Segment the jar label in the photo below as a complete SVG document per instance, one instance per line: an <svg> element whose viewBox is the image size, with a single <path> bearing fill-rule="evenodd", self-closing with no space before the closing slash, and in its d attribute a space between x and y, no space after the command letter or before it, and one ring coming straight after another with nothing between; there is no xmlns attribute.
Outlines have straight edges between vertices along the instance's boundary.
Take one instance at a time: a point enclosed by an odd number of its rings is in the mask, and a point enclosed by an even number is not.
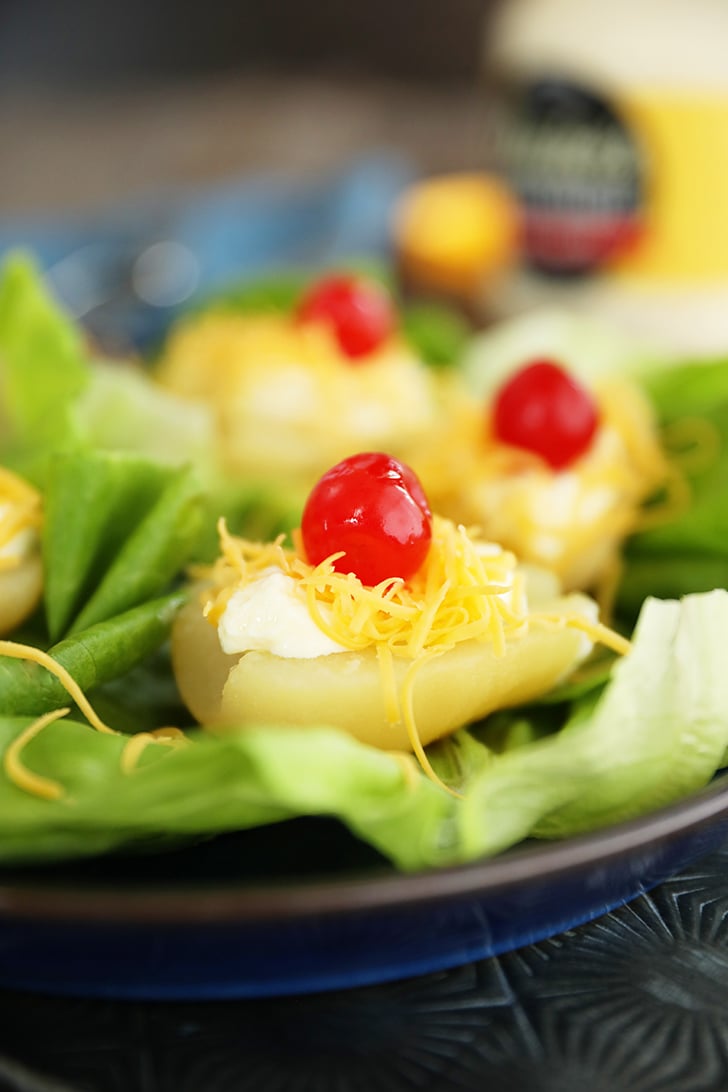
<svg viewBox="0 0 728 1092"><path fill-rule="evenodd" d="M636 85L622 90L617 104L588 89L557 79L540 79L515 90L507 97L499 131L499 152L504 171L522 206L525 265L549 277L583 277L596 273L653 286L725 285L728 272L728 91L666 88Z"/></svg>
<svg viewBox="0 0 728 1092"><path fill-rule="evenodd" d="M598 269L634 248L643 230L643 156L629 129L606 99L571 83L552 79L543 79L519 89L510 96L499 132L499 151L506 175L521 204L523 216L523 246L526 263L541 273L558 277L582 276Z"/></svg>

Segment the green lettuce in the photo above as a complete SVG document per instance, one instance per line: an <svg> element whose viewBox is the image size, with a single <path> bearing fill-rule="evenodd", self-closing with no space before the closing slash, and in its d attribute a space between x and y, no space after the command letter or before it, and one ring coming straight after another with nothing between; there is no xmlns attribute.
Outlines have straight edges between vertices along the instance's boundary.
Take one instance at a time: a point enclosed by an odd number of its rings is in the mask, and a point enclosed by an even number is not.
<svg viewBox="0 0 728 1092"><path fill-rule="evenodd" d="M624 614L634 615L647 594L668 598L728 585L728 506L725 499L725 490L728 479L728 359L722 361L689 363L657 371L644 381L670 447L676 448L673 457L684 475L687 504L667 520L632 537L625 549L623 578L619 594L619 605ZM698 443L691 452L690 436Z"/></svg>
<svg viewBox="0 0 728 1092"><path fill-rule="evenodd" d="M640 381L676 363L648 343L619 331L609 324L578 313L554 309L536 311L501 322L472 338L462 357L462 373L470 389L478 396L485 397L494 393L507 378L529 361L546 358L561 362L584 381L589 382L614 374L630 376Z"/></svg>
<svg viewBox="0 0 728 1092"><path fill-rule="evenodd" d="M198 554L204 510L201 488L192 470L164 467L133 456L102 452L67 452L54 458L47 481L43 535L45 582L42 609L13 639L46 651L67 670L83 690L93 696L99 687L122 678L166 642L173 618L186 596L177 586L181 570ZM68 704L68 695L57 679L36 663L0 656L0 713L6 715L28 713L38 715Z"/></svg>
<svg viewBox="0 0 728 1092"><path fill-rule="evenodd" d="M75 402L90 380L90 366L80 330L59 308L46 290L35 266L28 257L18 254L7 258L0 274L0 454L6 464L11 463L35 480L42 479L50 453L76 446L80 439L74 412Z"/></svg>
<svg viewBox="0 0 728 1092"><path fill-rule="evenodd" d="M129 362L95 360L90 370L88 383L74 404L74 414L78 432L86 447L98 450L127 451L166 465L192 463L209 477L215 472L215 427L212 412L208 406L178 396L156 384L142 367Z"/></svg>
<svg viewBox="0 0 728 1092"><path fill-rule="evenodd" d="M670 602L649 601L644 607L630 654L616 665L606 688L583 694L570 707L565 728L552 734L538 719L556 717L555 709L513 713L460 732L428 750L434 767L461 795L451 795L426 778L411 762L364 745L335 729L260 728L218 737L194 729L186 746L148 745L134 771L122 773L121 756L128 737L103 735L71 719L53 723L27 745L21 757L30 770L60 782L66 795L55 801L42 800L10 782L4 769L0 779L1 862L33 862L177 842L313 815L334 817L402 869L411 870L470 860L500 851L528 837L567 837L654 809L706 785L721 764L728 742L728 676L723 667L722 636L728 629L728 592L719 591ZM4 752L31 719L4 711L0 721L0 752Z"/></svg>
<svg viewBox="0 0 728 1092"><path fill-rule="evenodd" d="M728 625L728 592L708 590L728 582L728 519L721 491L728 472L728 364L657 367L649 352L621 340L603 340L592 325L551 325L550 342L537 322L525 340L476 341L464 365L474 381L488 385L530 338L543 355L569 343L593 374L615 368L640 376L664 426L698 417L718 441L709 456L687 468L690 508L664 525L634 537L627 547L619 605L625 617L640 613L631 654L621 661L595 660L535 706L499 713L428 748L430 762L456 795L429 781L413 761L374 750L325 725L309 731L264 728L219 737L191 725L186 747L150 743L131 772L123 772L120 758L131 734L172 723L189 727L173 681L166 642L172 620L185 596L178 586L187 563L215 553L214 518L223 512L251 534L266 538L296 521L302 498L285 490L228 481L208 458L210 423L153 389L143 372L94 362L74 326L49 298L32 264L13 257L0 279L0 456L33 476L43 489L45 590L43 608L15 637L47 651L70 672L117 735L97 734L76 710L29 741L21 757L30 770L61 783L65 795L50 802L21 789L0 767L0 863L32 863L168 844L313 815L332 816L400 868L409 870L463 862L496 853L527 838L562 838L647 812L700 788L723 766L728 745L728 673L722 671L720 650ZM0 659L0 756L37 716L70 704L61 683L35 663L4 657ZM456 351L450 332L427 315L418 319L441 365ZM644 598L655 593L672 597L663 602Z"/></svg>
<svg viewBox="0 0 728 1092"><path fill-rule="evenodd" d="M608 686L599 694L591 693L576 701L562 730L530 745L506 752L474 779L463 802L462 832L467 856L496 852L526 837L566 837L638 816L678 799L708 783L722 764L728 733L728 676L724 666L723 643L728 624L728 592L720 590L675 601L648 600L641 611L631 653L614 666Z"/></svg>
<svg viewBox="0 0 728 1092"><path fill-rule="evenodd" d="M472 332L471 326L464 316L449 306L428 301L405 303L401 310L401 322L404 335L424 362L433 368L442 369L458 365L466 351Z"/></svg>
<svg viewBox="0 0 728 1092"><path fill-rule="evenodd" d="M156 385L142 367L126 362L100 361L74 321L53 298L33 260L25 254L11 254L0 268L0 461L17 469L42 486L52 461L59 452L101 450L130 452L164 464L178 465L193 463L211 479L215 471L213 422L208 408L177 397Z"/></svg>

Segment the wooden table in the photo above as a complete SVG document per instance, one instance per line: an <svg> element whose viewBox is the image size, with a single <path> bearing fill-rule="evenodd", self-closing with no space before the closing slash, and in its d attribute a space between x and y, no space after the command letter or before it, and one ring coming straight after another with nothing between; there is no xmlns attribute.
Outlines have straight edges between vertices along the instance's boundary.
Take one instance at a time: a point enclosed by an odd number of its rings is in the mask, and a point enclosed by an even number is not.
<svg viewBox="0 0 728 1092"><path fill-rule="evenodd" d="M487 146L485 96L477 84L427 86L355 77L296 77L274 73L169 83L93 93L18 90L0 98L0 145L4 150L0 184L0 215L88 209L170 187L195 187L230 176L272 169L294 173L323 171L382 148L399 151L428 173L484 166Z"/></svg>

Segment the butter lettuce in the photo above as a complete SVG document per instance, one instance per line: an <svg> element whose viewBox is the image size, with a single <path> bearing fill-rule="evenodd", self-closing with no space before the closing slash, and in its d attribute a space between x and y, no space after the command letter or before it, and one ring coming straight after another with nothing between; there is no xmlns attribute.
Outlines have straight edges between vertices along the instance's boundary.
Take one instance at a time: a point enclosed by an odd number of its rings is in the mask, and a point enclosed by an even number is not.
<svg viewBox="0 0 728 1092"><path fill-rule="evenodd" d="M488 386L516 348L559 354L559 346L573 345L592 373L616 368L640 377L664 426L694 418L717 442L687 469L689 506L663 525L634 536L628 545L618 603L624 619L639 615L632 652L616 664L600 660L534 707L503 712L431 746L427 753L438 774L461 794L451 796L425 777L413 760L385 754L324 725L311 730L257 729L217 737L189 724L171 680L165 645L171 621L185 597L178 585L187 563L210 553L214 514L224 510L263 538L294 520L302 498L226 482L206 458L210 425L160 396L148 398L144 372L98 365L81 335L51 300L31 262L13 257L0 276L0 459L27 471L43 488L46 517L44 532L45 594L42 609L17 638L49 651L74 676L106 721L125 734L174 723L187 729L187 746L147 746L133 772L122 772L121 757L129 735L99 735L76 712L44 729L22 752L25 765L65 786L63 798L49 802L18 788L0 763L0 863L42 863L115 851L164 847L313 814L333 817L398 867L409 871L493 855L527 838L563 838L648 812L704 786L724 764L728 745L728 676L721 655L728 629L728 592L708 590L728 583L728 446L728 362L659 368L644 348L601 336L592 325L536 324L489 344L477 339L464 362L475 382ZM35 717L70 703L63 687L39 665L0 656L0 757ZM455 342L428 320L421 324L443 364Z"/></svg>
<svg viewBox="0 0 728 1092"><path fill-rule="evenodd" d="M535 311L500 322L472 338L463 355L462 364L463 375L473 393L484 398L491 394L511 375L530 360L548 358L561 362L587 383L615 374L633 377L639 381L675 363L665 358L664 352L657 352L651 344L620 332L611 325L589 316L559 309Z"/></svg>
<svg viewBox="0 0 728 1092"><path fill-rule="evenodd" d="M726 501L726 483L728 479L728 360L684 364L656 372L643 382L673 448L676 465L682 468L687 489L685 505L652 528L634 536L627 544L619 604L624 613L634 616L646 595L669 597L728 585L728 505Z"/></svg>
<svg viewBox="0 0 728 1092"><path fill-rule="evenodd" d="M7 463L11 462L37 481L42 476L49 453L75 446L80 439L74 415L74 404L90 380L90 369L80 330L60 310L45 289L33 262L22 254L7 258L0 274L0 457Z"/></svg>
<svg viewBox="0 0 728 1092"><path fill-rule="evenodd" d="M588 695L576 702L562 730L533 744L507 752L475 778L463 803L462 831L467 856L496 852L528 836L546 838L570 836L644 814L679 798L708 783L722 764L728 733L728 674L725 670L723 644L728 628L728 592L720 590L675 601L648 600L641 613L631 653L613 667L610 681L599 696Z"/></svg>
<svg viewBox="0 0 728 1092"><path fill-rule="evenodd" d="M0 782L0 828L10 835L0 840L0 862L39 862L115 850L168 844L310 815L333 816L400 868L410 870L470 860L500 851L528 837L559 838L598 828L658 807L706 785L721 764L728 742L728 677L723 664L723 636L728 630L728 592L719 591L670 602L649 601L642 612L631 653L615 667L605 688L581 696L571 707L562 731L541 736L536 724L544 712L514 713L512 724L522 723L510 742L503 723L464 730L428 751L435 766L463 795L450 796L402 759L366 746L335 729L255 729L219 738L194 729L185 747L148 746L134 772L122 773L120 759L127 737L100 735L76 721L57 721L28 744L22 758L33 771L62 782L67 795L58 801L39 800L11 783L3 772ZM4 712L0 719L0 753L29 724L30 718Z"/></svg>
<svg viewBox="0 0 728 1092"><path fill-rule="evenodd" d="M99 687L123 676L166 642L172 620L186 596L177 586L180 571L198 552L204 510L201 489L192 470L162 467L130 455L68 452L54 457L47 480L43 537L45 580L43 604L36 617L13 639L46 651L69 671L83 690L93 696ZM0 656L0 715L40 714L68 705L68 695L59 682L38 664Z"/></svg>
<svg viewBox="0 0 728 1092"><path fill-rule="evenodd" d="M78 326L54 300L33 260L25 254L13 254L5 260L0 271L0 462L13 466L42 486L52 460L59 452L98 450L128 451L165 464L180 465L191 461L211 472L213 425L206 408L185 402L156 386L140 366L96 360L96 353Z"/></svg>

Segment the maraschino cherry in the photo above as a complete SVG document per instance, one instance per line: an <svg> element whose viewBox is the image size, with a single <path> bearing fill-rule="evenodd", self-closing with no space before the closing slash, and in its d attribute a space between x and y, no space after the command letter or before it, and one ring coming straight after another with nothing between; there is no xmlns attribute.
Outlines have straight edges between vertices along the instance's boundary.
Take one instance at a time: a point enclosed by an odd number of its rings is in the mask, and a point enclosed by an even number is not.
<svg viewBox="0 0 728 1092"><path fill-rule="evenodd" d="M316 321L328 323L332 328L342 351L351 361L359 361L381 346L392 333L396 324L395 311L391 298L384 288L371 281L351 275L332 275L317 281L308 291L299 305L296 313L298 320L303 322Z"/></svg>
<svg viewBox="0 0 728 1092"><path fill-rule="evenodd" d="M385 453L359 453L344 459L324 474L310 493L303 512L301 530L303 546L309 563L315 566L336 552L344 551L344 555L333 563L336 570L345 573L353 572L365 585L373 586L384 580L397 577L407 580L417 572L427 556L432 536L432 519L427 499L418 478L409 467Z"/></svg>
<svg viewBox="0 0 728 1092"><path fill-rule="evenodd" d="M493 433L498 441L538 454L556 471L568 467L587 451L591 444L599 424L599 414L593 395L555 361L543 359L534 361L520 370L503 385L495 397L492 412Z"/></svg>

